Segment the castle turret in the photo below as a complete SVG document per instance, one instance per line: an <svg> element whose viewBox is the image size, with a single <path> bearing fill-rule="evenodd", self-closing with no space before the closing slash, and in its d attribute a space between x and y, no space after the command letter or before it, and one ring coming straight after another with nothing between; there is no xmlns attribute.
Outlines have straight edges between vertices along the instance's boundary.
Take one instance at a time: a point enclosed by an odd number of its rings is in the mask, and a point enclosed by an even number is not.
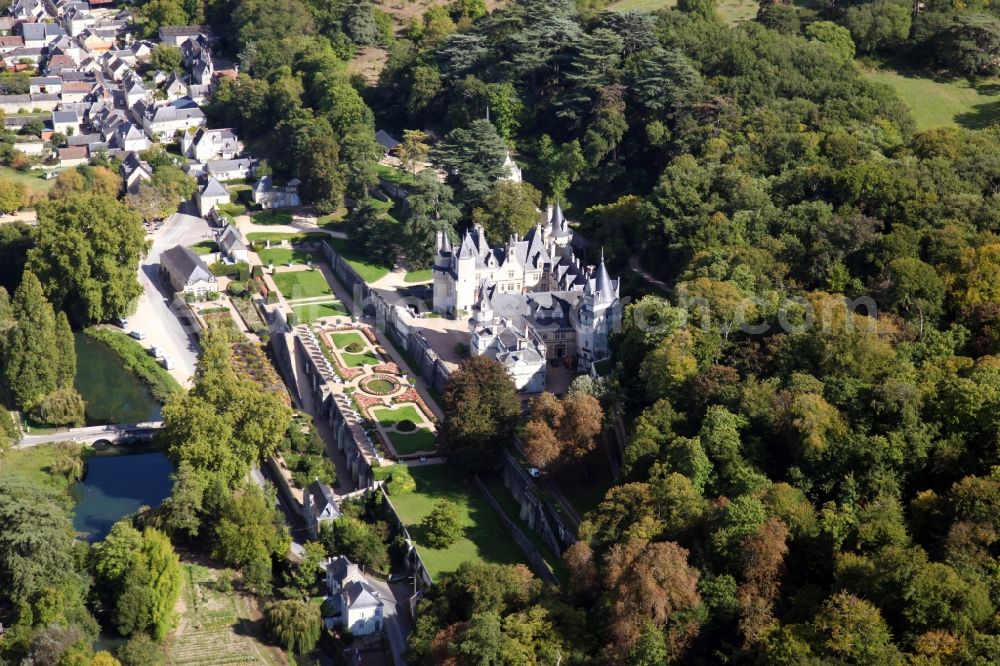
<svg viewBox="0 0 1000 666"><path fill-rule="evenodd" d="M581 370L588 371L593 363L609 356L609 335L612 324L617 321L618 293L618 285L611 278L606 268L602 249L600 263L586 278L576 324L578 352Z"/></svg>

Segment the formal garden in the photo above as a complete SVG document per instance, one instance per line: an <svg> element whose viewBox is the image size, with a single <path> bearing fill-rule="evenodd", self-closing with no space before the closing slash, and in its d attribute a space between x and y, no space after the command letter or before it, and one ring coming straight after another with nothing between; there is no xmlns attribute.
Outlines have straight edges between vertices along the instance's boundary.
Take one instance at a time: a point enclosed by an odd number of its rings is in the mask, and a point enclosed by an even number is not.
<svg viewBox="0 0 1000 666"><path fill-rule="evenodd" d="M432 412L413 385L413 381L392 362L369 327L331 327L314 328L322 351L345 386L345 393L349 395L359 413L378 434L382 446L394 457L417 456L435 451L435 420Z"/></svg>

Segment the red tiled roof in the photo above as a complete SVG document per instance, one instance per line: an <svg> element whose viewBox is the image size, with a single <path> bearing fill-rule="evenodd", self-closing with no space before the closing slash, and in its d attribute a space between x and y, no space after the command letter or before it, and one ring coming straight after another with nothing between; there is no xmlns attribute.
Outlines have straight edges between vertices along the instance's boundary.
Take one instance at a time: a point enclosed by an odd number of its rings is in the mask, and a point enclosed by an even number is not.
<svg viewBox="0 0 1000 666"><path fill-rule="evenodd" d="M59 160L78 159L87 158L88 150L86 146L75 146L73 147L60 148L58 151Z"/></svg>

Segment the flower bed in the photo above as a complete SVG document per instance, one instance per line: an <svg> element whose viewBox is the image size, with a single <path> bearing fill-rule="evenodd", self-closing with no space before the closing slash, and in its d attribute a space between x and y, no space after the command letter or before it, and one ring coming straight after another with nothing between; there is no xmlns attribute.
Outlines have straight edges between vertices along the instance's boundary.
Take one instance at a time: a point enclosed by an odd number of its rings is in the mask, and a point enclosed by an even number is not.
<svg viewBox="0 0 1000 666"><path fill-rule="evenodd" d="M395 379L382 375L373 375L359 382L359 388L370 394L380 396L388 395L394 392L399 385Z"/></svg>
<svg viewBox="0 0 1000 666"><path fill-rule="evenodd" d="M367 408L373 406L384 406L382 399L374 396L368 395L362 392L354 392L352 396L359 406L367 413Z"/></svg>
<svg viewBox="0 0 1000 666"><path fill-rule="evenodd" d="M397 376L402 374L396 363L392 362L388 362L375 366L372 372L377 373L388 374Z"/></svg>
<svg viewBox="0 0 1000 666"><path fill-rule="evenodd" d="M378 341L376 336L373 330L369 326L365 326L360 329L368 340L372 343L377 345Z"/></svg>

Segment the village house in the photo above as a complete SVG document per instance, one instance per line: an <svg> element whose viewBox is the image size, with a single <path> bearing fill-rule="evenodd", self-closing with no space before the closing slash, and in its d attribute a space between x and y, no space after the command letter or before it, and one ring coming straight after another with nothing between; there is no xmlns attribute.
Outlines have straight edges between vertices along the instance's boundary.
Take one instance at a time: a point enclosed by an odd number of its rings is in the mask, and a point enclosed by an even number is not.
<svg viewBox="0 0 1000 666"><path fill-rule="evenodd" d="M62 167L71 167L89 163L88 152L88 148L84 146L74 146L72 147L59 148L58 153L59 165Z"/></svg>
<svg viewBox="0 0 1000 666"><path fill-rule="evenodd" d="M329 485L316 480L307 487L303 494L303 517L311 538L318 538L322 525L341 517L341 514L332 489ZM220 236L219 244L225 253L222 243L228 231L230 239L234 237L233 231L237 237L239 233L231 225L227 225Z"/></svg>
<svg viewBox="0 0 1000 666"><path fill-rule="evenodd" d="M221 205L229 204L231 199L229 191L214 177L208 176L200 187L196 195L196 198L200 215L204 216L210 211Z"/></svg>
<svg viewBox="0 0 1000 666"><path fill-rule="evenodd" d="M160 256L160 271L175 291L200 297L218 292L217 281L214 275L197 254L185 247L178 245L163 252Z"/></svg>
<svg viewBox="0 0 1000 666"><path fill-rule="evenodd" d="M181 136L180 146L183 154L199 162L209 162L215 160L231 160L238 156L243 150L243 146L233 129L211 129L200 128L194 134L188 132Z"/></svg>
<svg viewBox="0 0 1000 666"><path fill-rule="evenodd" d="M60 94L62 90L63 81L61 77L57 76L46 76L44 77L31 77L29 80L29 94Z"/></svg>
<svg viewBox="0 0 1000 666"><path fill-rule="evenodd" d="M54 111L51 116L51 122L53 131L64 135L68 135L78 133L80 128L80 119L76 111L61 110L63 111Z"/></svg>
<svg viewBox="0 0 1000 666"><path fill-rule="evenodd" d="M174 104L147 108L142 117L142 124L147 133L155 140L172 142L178 132L182 132L190 128L195 128L204 126L206 122L204 114L197 105L181 106Z"/></svg>
<svg viewBox="0 0 1000 666"><path fill-rule="evenodd" d="M236 158L238 159L220 160L214 160L203 165L204 172L223 182L237 180L243 180L252 176L254 171L253 161L249 158Z"/></svg>
<svg viewBox="0 0 1000 666"><path fill-rule="evenodd" d="M160 42L177 47L181 47L185 41L192 39L196 40L201 38L209 42L213 40L213 32L211 27L206 25L197 25L193 26L163 26L159 28L159 36Z"/></svg>
<svg viewBox="0 0 1000 666"><path fill-rule="evenodd" d="M324 603L323 613L328 619L327 628L338 625L349 631L355 636L367 636L381 631L383 625L385 601L380 592L367 582L359 567L343 555L326 561L326 581L330 596Z"/></svg>
<svg viewBox="0 0 1000 666"><path fill-rule="evenodd" d="M264 176L255 185L252 194L253 202L265 209L296 207L300 205L298 189L301 184L299 179L293 179L284 187L274 185L271 176Z"/></svg>
<svg viewBox="0 0 1000 666"><path fill-rule="evenodd" d="M11 148L16 151L33 156L41 156L51 152L48 148L46 143L36 136L30 136L28 137L20 137L20 140L16 141L11 144Z"/></svg>
<svg viewBox="0 0 1000 666"><path fill-rule="evenodd" d="M0 54L5 54L20 48L24 47L23 38L19 36L7 35L9 36L0 36Z"/></svg>
<svg viewBox="0 0 1000 666"><path fill-rule="evenodd" d="M24 23L20 25L24 42L25 48L42 48L47 46L60 37L65 35L65 32L61 26L53 23Z"/></svg>
<svg viewBox="0 0 1000 666"><path fill-rule="evenodd" d="M151 180L153 171L149 164L141 159L136 152L131 152L126 155L121 164L119 170L121 176L125 182L125 186L127 194L133 194L137 193L142 182Z"/></svg>

